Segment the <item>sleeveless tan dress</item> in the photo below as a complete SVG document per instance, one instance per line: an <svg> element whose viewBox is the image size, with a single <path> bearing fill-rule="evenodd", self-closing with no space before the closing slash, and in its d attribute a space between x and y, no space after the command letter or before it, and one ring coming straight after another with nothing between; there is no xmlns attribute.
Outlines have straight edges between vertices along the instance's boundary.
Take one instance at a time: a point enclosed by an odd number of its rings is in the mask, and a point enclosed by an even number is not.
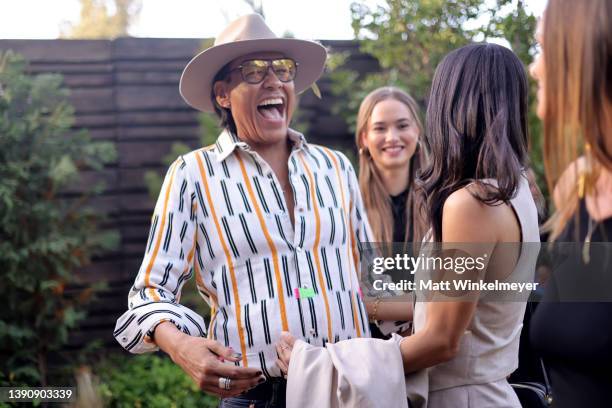
<svg viewBox="0 0 612 408"><path fill-rule="evenodd" d="M504 302L479 300L473 318L461 340L458 354L454 359L428 369L429 381L429 396L428 407L433 408L469 407L478 408L521 407L516 395L506 379L518 366L518 355L519 341L526 304L524 301L512 301ZM522 176L516 197L511 200L511 204L520 223L522 238L521 251L513 274L524 274L526 270L533 277L535 269L540 240L539 236L537 210L526 178ZM425 326L426 318L426 303L416 302L414 322L416 333ZM487 183L496 184L488 179ZM523 275L522 280L529 279Z"/></svg>

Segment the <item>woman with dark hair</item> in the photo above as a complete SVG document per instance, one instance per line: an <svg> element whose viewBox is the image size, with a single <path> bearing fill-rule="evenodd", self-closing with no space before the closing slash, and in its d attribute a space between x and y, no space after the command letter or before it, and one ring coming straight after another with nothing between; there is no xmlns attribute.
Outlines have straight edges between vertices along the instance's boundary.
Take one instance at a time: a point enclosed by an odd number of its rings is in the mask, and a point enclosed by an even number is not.
<svg viewBox="0 0 612 408"><path fill-rule="evenodd" d="M534 272L537 254L524 249L523 243L539 241L537 210L525 174L527 164L527 104L528 84L524 68L518 58L508 49L494 44L476 44L463 47L448 54L436 69L428 107L424 143L431 156L417 183L419 208L431 228L423 240L435 243L458 243L478 245L488 251L481 277L484 281L503 280L520 272ZM414 313L415 334L401 340L399 345L405 374L428 368L429 384L428 407L520 407L519 400L505 378L518 366L518 347L525 307L525 301L499 302L478 300L478 293L471 292L455 301L417 301ZM292 339L283 333L279 354L281 359L289 358Z"/></svg>
<svg viewBox="0 0 612 408"><path fill-rule="evenodd" d="M463 47L448 54L438 66L434 76L427 114L425 144L430 152L430 162L423 170L418 181L421 209L431 228L424 240L441 243L471 243L487 243L478 245L490 251L483 279L489 281L505 279L525 270L534 270L536 257L529 251L522 250L521 245L508 245L503 243L539 242L537 211L525 173L528 159L527 106L528 85L523 65L512 51L494 44L476 44ZM406 373L429 367L429 407L520 407L520 403L506 379L518 366L518 346L525 308L525 302L501 302L477 300L473 296L448 302L417 302L415 309L415 334L403 340L400 346Z"/></svg>
<svg viewBox="0 0 612 408"><path fill-rule="evenodd" d="M538 115L544 124L544 154L546 174L556 211L547 224L552 240L562 244L554 244L573 256L566 256L563 263L553 264L553 272L532 320L530 335L535 348L540 351L550 375L555 407L610 407L612 351L612 266L609 243L612 239L612 3L604 0L549 0L536 36L543 48L529 70L538 83Z"/></svg>

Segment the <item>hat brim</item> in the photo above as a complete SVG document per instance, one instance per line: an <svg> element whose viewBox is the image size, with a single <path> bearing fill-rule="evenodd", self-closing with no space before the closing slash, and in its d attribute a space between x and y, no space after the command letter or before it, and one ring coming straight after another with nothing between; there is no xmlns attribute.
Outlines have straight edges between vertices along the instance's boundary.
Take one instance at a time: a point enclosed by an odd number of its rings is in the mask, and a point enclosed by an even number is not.
<svg viewBox="0 0 612 408"><path fill-rule="evenodd" d="M259 39L239 41L214 46L198 54L187 64L180 78L179 90L182 97L189 105L198 110L206 112L215 112L211 98L212 82L216 74L228 63L241 56L257 52L278 52L287 57L294 59L298 64L298 69L294 80L295 92L299 93L311 86L323 73L327 54L325 48L318 43L312 41L284 38L276 38L272 39Z"/></svg>

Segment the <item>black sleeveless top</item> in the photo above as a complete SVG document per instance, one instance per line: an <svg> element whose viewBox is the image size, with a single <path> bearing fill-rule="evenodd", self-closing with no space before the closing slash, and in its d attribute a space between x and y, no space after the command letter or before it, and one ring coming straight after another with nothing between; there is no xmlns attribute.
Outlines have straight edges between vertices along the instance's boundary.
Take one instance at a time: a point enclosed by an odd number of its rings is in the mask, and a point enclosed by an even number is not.
<svg viewBox="0 0 612 408"><path fill-rule="evenodd" d="M394 224L393 225L393 242L400 243L404 242L406 232L406 228L409 228L407 238L407 242L411 242L412 238L412 223L407 219L406 210L406 204L409 189L406 189L405 191L396 196L390 196Z"/></svg>
<svg viewBox="0 0 612 408"><path fill-rule="evenodd" d="M584 290L590 291L594 294L612 293L612 242L610 247L606 247L604 256L591 259L589 263L585 265L583 255L575 252L575 258L553 267L553 272L549 282L544 291L543 301L538 305L531 322L530 335L534 348L542 356L550 377L555 408L564 408L587 407L592 408L612 406L610 394L612 390L612 302L563 302L564 295L571 286L582 285ZM589 226L589 218L584 201L580 201L579 210L579 222L572 218L557 242L575 242L575 230L579 230L579 238L584 243ZM612 235L612 216L597 223L591 237L591 242L610 242ZM579 269L570 267L571 263L583 262ZM576 244L575 248L582 248L582 244Z"/></svg>
<svg viewBox="0 0 612 408"><path fill-rule="evenodd" d="M393 243L403 243L407 237L407 242L412 242L412 226L406 215L406 203L409 189L406 189L405 191L396 196L390 195L392 215L393 217ZM384 335L375 323L370 323L370 330L373 338L388 339L391 335ZM392 276L392 281L397 281L398 278ZM396 325L400 325L405 322L396 322ZM408 227L408 236L405 237L406 231Z"/></svg>

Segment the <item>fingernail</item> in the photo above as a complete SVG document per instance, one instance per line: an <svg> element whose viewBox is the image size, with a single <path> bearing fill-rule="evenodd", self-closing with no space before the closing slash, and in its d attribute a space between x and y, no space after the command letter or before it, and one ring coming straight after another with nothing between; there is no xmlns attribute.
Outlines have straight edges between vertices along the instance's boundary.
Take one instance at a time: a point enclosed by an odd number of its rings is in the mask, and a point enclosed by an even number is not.
<svg viewBox="0 0 612 408"><path fill-rule="evenodd" d="M256 375L258 376L262 376L263 372L262 374L262 371L257 371Z"/></svg>
<svg viewBox="0 0 612 408"><path fill-rule="evenodd" d="M258 384L260 384L266 381L267 380L263 377L258 380Z"/></svg>
<svg viewBox="0 0 612 408"><path fill-rule="evenodd" d="M242 358L242 354L240 353L233 353L232 356L234 358L240 359Z"/></svg>

